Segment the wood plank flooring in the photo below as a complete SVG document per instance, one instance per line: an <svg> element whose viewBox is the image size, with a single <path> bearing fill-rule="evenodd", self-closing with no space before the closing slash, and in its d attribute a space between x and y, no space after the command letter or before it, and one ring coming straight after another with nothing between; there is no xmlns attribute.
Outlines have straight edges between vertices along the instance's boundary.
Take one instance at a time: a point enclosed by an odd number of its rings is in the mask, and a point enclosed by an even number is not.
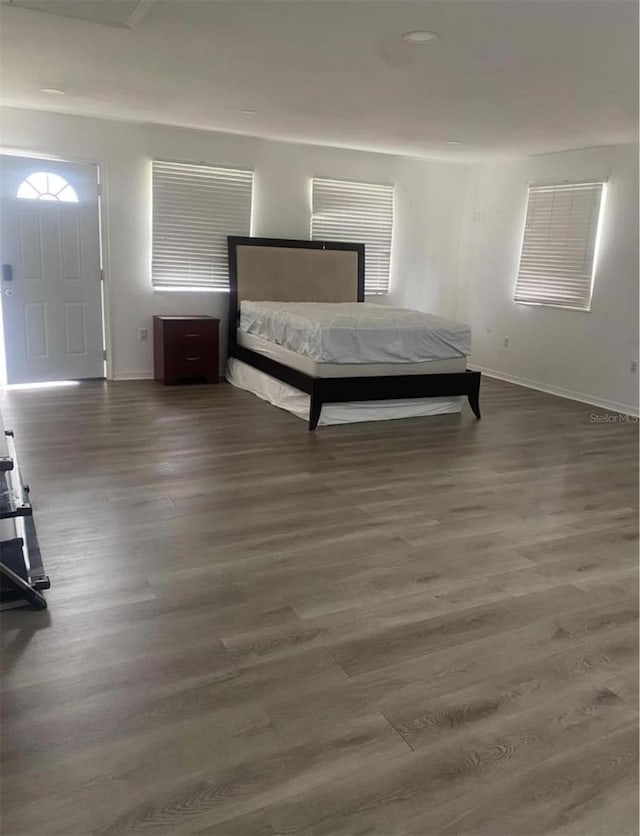
<svg viewBox="0 0 640 836"><path fill-rule="evenodd" d="M602 410L485 379L481 423L469 414L321 429L311 435L303 422L229 386L164 388L151 382L89 383L73 389L4 392L0 399L7 426L13 427L25 474L32 488L44 560L52 581L47 612L12 611L2 614L2 831L5 836L88 836L92 834L216 834L220 836L531 836L630 836L638 833L637 780L637 424L591 419Z"/></svg>

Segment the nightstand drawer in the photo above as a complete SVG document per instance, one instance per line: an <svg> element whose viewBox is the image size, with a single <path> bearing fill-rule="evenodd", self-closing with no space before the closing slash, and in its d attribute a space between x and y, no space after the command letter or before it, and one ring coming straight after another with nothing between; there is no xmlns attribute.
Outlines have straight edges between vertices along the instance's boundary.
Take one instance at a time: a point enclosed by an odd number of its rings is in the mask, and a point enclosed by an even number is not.
<svg viewBox="0 0 640 836"><path fill-rule="evenodd" d="M218 351L217 340L217 332L209 334L201 334L183 335L179 334L170 337L165 340L165 354L175 355L177 357L190 357L194 355L203 356L209 356L213 353Z"/></svg>
<svg viewBox="0 0 640 836"><path fill-rule="evenodd" d="M175 367L186 372L193 372L207 368L210 364L210 357L208 357L204 354L191 354L187 353L183 355L174 355L171 359Z"/></svg>
<svg viewBox="0 0 640 836"><path fill-rule="evenodd" d="M211 358L203 354L176 354L165 357L165 383L178 383L182 381L193 381L201 379L207 382L217 382L217 369L212 369Z"/></svg>
<svg viewBox="0 0 640 836"><path fill-rule="evenodd" d="M217 335L218 327L218 320L180 321L173 321L165 322L165 332L167 340L173 342L183 341L187 342L193 340L212 339Z"/></svg>

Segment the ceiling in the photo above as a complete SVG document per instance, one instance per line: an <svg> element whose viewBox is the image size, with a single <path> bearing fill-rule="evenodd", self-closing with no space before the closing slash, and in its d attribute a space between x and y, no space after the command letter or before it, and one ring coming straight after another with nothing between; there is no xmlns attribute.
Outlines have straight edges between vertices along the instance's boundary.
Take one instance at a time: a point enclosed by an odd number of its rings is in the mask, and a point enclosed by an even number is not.
<svg viewBox="0 0 640 836"><path fill-rule="evenodd" d="M236 132L258 136L427 157L471 159L488 155L521 155L636 141L638 126L638 62L637 4L631 0L348 0L66 0L4 0L0 6L1 98L5 105ZM425 46L406 45L401 34L416 29L436 30L441 39ZM42 93L44 87L65 89L65 96Z"/></svg>
<svg viewBox="0 0 640 836"><path fill-rule="evenodd" d="M1 4L64 16L106 25L132 28L139 24L150 7L154 0L0 0Z"/></svg>

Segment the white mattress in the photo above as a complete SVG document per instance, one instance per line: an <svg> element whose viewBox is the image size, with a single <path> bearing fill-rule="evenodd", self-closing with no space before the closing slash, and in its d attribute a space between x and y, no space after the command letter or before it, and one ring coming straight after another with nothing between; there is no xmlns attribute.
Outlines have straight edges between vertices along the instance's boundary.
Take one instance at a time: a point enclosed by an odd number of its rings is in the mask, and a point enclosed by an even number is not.
<svg viewBox="0 0 640 836"><path fill-rule="evenodd" d="M448 373L464 372L466 368L466 360L464 356L446 360L432 360L415 363L321 363L277 344L239 330L237 334L237 341L239 345L311 376L326 378L353 377L363 377L400 374L404 375Z"/></svg>
<svg viewBox="0 0 640 836"><path fill-rule="evenodd" d="M241 305L240 331L261 338L321 363L413 363L434 360L445 360L469 356L471 352L471 331L468 325L418 311L364 303L314 303L243 301Z"/></svg>
<svg viewBox="0 0 640 836"><path fill-rule="evenodd" d="M447 398L434 398L372 401L323 404L319 422L320 426L449 414L462 412L462 397L449 397ZM227 364L226 377L228 382L239 388L250 392L278 407L306 421L309 420L310 396L234 358L230 358Z"/></svg>

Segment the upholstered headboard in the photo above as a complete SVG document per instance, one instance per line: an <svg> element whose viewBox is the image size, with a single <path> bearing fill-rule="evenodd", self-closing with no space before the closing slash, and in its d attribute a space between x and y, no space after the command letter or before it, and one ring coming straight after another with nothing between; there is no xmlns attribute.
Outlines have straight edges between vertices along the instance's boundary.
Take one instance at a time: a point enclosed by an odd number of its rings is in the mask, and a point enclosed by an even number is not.
<svg viewBox="0 0 640 836"><path fill-rule="evenodd" d="M308 302L362 302L364 298L364 244L228 236L230 290L229 309L229 344L234 345L241 302L245 300L257 301Z"/></svg>

